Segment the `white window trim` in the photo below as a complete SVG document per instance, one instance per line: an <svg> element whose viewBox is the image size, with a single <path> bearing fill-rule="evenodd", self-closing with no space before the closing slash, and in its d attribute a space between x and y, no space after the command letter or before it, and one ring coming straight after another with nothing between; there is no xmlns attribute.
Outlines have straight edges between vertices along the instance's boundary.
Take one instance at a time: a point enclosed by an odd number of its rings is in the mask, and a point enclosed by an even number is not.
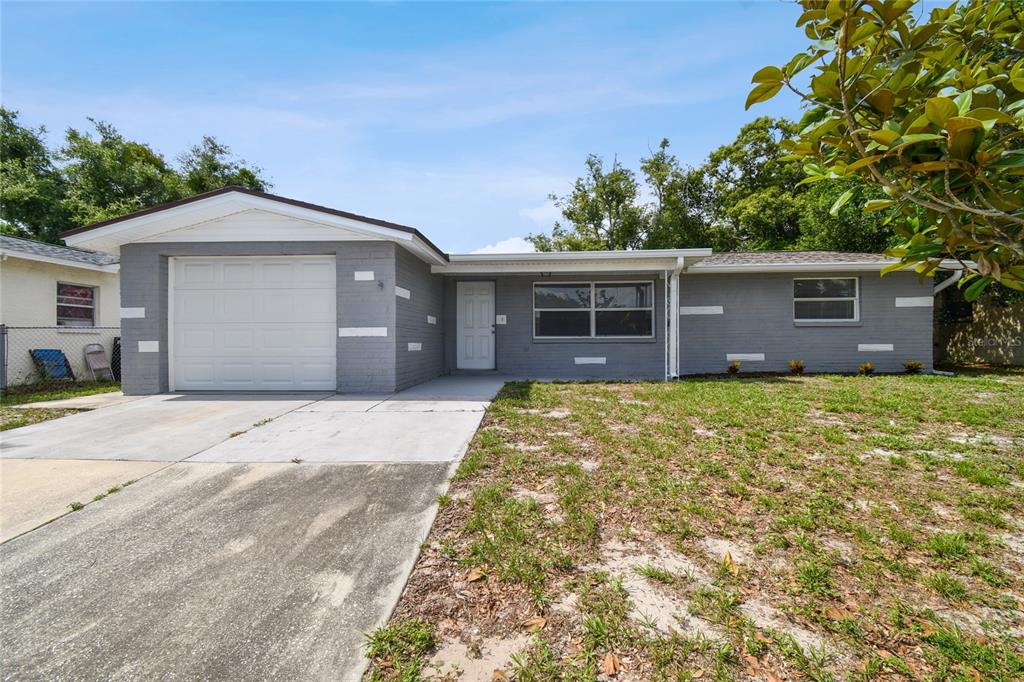
<svg viewBox="0 0 1024 682"><path fill-rule="evenodd" d="M55 292L55 320L56 326L61 327L84 329L91 329L97 326L99 311L99 303L100 287L97 285L81 284L58 280ZM61 325L59 319L59 315L56 315L58 307L92 308L92 321L90 325L74 326L76 325ZM93 291L92 306L79 304L65 303L60 303L60 296L59 291L61 285L90 289Z"/></svg>
<svg viewBox="0 0 1024 682"><path fill-rule="evenodd" d="M793 298L793 321L797 323L810 322L833 323L851 323L860 321L860 294L859 277L802 277L793 279L794 287L792 292ZM855 287L854 297L819 297L797 298L795 294L795 281L819 281L822 280L853 280ZM796 314L796 303L801 302L809 302L852 301L854 305L854 316L850 318L798 318Z"/></svg>
<svg viewBox="0 0 1024 682"><path fill-rule="evenodd" d="M573 281L534 281L531 291L533 312L531 320L533 339L538 340L605 340L654 339L656 334L655 297L654 280L596 280L584 281L577 280ZM652 316L652 329L650 335L605 335L597 336L596 331L596 314L597 310L632 311L630 310L650 311ZM590 336L539 336L536 332L536 314L538 312L579 312L588 311L590 315ZM631 284L648 284L651 288L651 305L647 307L613 308L597 308L596 303L596 286L601 285L628 285ZM536 287L541 286L584 286L590 286L590 308L536 308Z"/></svg>

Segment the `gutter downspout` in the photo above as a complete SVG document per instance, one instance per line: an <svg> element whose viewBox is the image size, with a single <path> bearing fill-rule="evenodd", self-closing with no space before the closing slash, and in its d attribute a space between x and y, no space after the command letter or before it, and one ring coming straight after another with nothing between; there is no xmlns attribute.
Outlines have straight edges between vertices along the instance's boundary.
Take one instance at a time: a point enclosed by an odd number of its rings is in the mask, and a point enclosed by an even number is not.
<svg viewBox="0 0 1024 682"><path fill-rule="evenodd" d="M685 257L678 257L676 264L670 275L668 284L669 288L669 311L666 317L669 353L668 372L668 379L677 379L679 374L679 276L685 265Z"/></svg>
<svg viewBox="0 0 1024 682"><path fill-rule="evenodd" d="M954 284L962 278L963 270L955 270L951 277L934 286L933 291L933 296L936 295L945 289Z"/></svg>

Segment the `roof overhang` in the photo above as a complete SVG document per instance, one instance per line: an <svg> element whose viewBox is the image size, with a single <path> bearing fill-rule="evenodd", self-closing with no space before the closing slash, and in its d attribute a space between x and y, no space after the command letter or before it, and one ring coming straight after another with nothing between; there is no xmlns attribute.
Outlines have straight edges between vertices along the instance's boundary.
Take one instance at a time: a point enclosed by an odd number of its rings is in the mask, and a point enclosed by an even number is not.
<svg viewBox="0 0 1024 682"><path fill-rule="evenodd" d="M841 273L864 272L879 272L886 267L899 263L899 259L889 259L882 261L851 262L793 263L720 264L722 265L700 263L692 267L687 266L686 274L796 273L821 272L836 272ZM943 260L939 267L945 270L957 270L962 269L961 263L954 260ZM913 268L914 264L908 264L907 269Z"/></svg>
<svg viewBox="0 0 1024 682"><path fill-rule="evenodd" d="M448 264L431 266L432 273L451 275L464 274L514 274L579 273L625 273L677 271L689 264L711 255L711 249L668 249L664 250L550 252L503 254L450 254Z"/></svg>
<svg viewBox="0 0 1024 682"><path fill-rule="evenodd" d="M86 270L110 273L119 273L119 264L112 264L106 265L85 263L85 262L24 252L20 251L0 249L0 258L11 258L56 265L64 267L75 268Z"/></svg>
<svg viewBox="0 0 1024 682"><path fill-rule="evenodd" d="M64 232L62 236L68 245L119 255L120 246L139 241L159 241L159 235L195 226L246 211L259 210L339 230L339 242L356 232L360 237L396 242L430 264L447 263L447 256L416 229L325 207L240 188L225 188L168 204L152 208L112 220ZM263 235L265 240L288 241L287 232L274 236Z"/></svg>

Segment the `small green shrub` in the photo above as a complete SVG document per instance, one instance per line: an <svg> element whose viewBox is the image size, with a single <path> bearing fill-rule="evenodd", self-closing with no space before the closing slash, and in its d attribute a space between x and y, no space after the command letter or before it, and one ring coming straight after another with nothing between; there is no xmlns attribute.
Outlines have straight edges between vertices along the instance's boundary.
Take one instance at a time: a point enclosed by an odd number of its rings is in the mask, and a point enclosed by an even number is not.
<svg viewBox="0 0 1024 682"><path fill-rule="evenodd" d="M873 374L875 370L873 363L869 362L865 362L858 367L858 373L863 376L867 376Z"/></svg>
<svg viewBox="0 0 1024 682"><path fill-rule="evenodd" d="M739 374L741 362L737 360L732 362L728 365L727 370L729 374Z"/></svg>
<svg viewBox="0 0 1024 682"><path fill-rule="evenodd" d="M805 370L805 366L803 360L798 359L794 359L789 361L789 370L790 374L795 375L802 375Z"/></svg>
<svg viewBox="0 0 1024 682"><path fill-rule="evenodd" d="M920 373L924 366L922 362L911 359L907 359L903 364L904 369L906 373L911 374L916 374Z"/></svg>

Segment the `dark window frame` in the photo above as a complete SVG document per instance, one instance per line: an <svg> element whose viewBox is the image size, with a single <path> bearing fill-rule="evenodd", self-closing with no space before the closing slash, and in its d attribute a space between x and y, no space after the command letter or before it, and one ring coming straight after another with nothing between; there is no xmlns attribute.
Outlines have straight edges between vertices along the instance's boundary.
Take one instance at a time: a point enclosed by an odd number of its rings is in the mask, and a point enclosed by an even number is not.
<svg viewBox="0 0 1024 682"><path fill-rule="evenodd" d="M533 313L531 322L532 326L533 339L541 341L564 340L648 340L656 338L656 289L654 280L573 280L568 281L550 281L534 282L531 290ZM604 311L622 312L635 311L649 312L651 316L651 333L644 335L629 334L625 335L597 334L596 313ZM579 336L563 336L537 335L538 313L549 313L570 312L579 313L584 311L589 312L590 326L589 335ZM537 308L537 288L547 286L557 286L590 287L589 307L565 308ZM625 285L646 285L650 287L650 301L648 306L628 307L599 307L597 303L597 289L601 287L611 287Z"/></svg>

